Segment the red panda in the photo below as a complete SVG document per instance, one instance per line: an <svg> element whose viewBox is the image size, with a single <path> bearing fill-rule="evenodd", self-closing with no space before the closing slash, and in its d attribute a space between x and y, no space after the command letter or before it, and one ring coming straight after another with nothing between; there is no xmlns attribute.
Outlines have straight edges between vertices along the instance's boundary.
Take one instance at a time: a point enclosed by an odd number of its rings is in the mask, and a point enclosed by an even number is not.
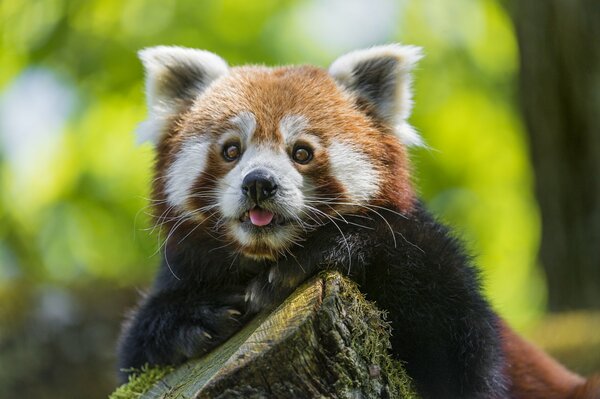
<svg viewBox="0 0 600 399"><path fill-rule="evenodd" d="M421 141L407 121L411 110L411 70L421 57L420 48L393 44L352 52L337 59L327 70L311 66L269 68L257 66L229 67L222 58L205 51L175 47L155 47L139 52L145 69L149 119L140 126L141 136L155 143L157 151L153 196L157 222L165 231L164 260L149 296L145 297L123 330L119 350L120 368L138 368L145 364L177 364L204 354L228 338L253 315L278 303L305 279L324 269L339 270L354 279L368 298L387 311L393 329L392 354L403 362L422 398L599 398L600 382L576 376L510 330L482 296L477 271L459 241L423 207L412 186L407 148Z"/></svg>

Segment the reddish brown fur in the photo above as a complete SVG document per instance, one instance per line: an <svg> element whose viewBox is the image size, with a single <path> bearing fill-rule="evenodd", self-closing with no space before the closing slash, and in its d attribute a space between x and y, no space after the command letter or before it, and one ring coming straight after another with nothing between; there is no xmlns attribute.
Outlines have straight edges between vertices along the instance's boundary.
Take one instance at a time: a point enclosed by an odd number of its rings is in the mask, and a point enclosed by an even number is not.
<svg viewBox="0 0 600 399"><path fill-rule="evenodd" d="M502 323L502 330L503 346L506 357L506 372L511 383L510 391L512 399L600 399L600 378L591 379L586 383L585 379L570 371L533 344L527 341L513 331L506 323Z"/></svg>

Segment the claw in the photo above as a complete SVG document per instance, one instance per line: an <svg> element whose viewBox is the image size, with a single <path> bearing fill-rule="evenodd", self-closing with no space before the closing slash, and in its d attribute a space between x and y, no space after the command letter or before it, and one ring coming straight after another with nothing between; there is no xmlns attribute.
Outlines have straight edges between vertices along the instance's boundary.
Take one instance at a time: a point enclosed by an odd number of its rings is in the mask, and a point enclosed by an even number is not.
<svg viewBox="0 0 600 399"><path fill-rule="evenodd" d="M228 313L230 317L237 317L241 315L241 312L235 309L228 309L227 312Z"/></svg>
<svg viewBox="0 0 600 399"><path fill-rule="evenodd" d="M275 270L276 269L272 268L271 269L268 276L268 281L269 283L273 283L274 277L275 279Z"/></svg>

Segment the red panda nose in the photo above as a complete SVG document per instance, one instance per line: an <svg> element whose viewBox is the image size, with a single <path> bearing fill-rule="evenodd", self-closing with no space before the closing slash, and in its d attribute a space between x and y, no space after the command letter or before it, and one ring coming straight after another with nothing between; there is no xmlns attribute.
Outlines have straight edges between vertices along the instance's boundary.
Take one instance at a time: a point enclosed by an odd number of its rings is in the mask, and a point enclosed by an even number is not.
<svg viewBox="0 0 600 399"><path fill-rule="evenodd" d="M278 188L272 175L270 175L267 171L260 169L252 171L245 176L242 183L242 193L250 198L255 204L259 205L261 201L263 201L274 196Z"/></svg>

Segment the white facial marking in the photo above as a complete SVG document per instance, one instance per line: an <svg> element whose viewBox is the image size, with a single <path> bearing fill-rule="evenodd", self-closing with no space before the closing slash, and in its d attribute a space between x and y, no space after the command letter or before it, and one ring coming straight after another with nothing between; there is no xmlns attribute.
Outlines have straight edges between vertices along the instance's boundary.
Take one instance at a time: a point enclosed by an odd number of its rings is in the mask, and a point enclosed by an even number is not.
<svg viewBox="0 0 600 399"><path fill-rule="evenodd" d="M245 111L229 119L229 122L234 126L226 131L219 137L217 144L221 147L230 140L239 138L243 150L248 144L250 139L256 128L256 119L253 113Z"/></svg>
<svg viewBox="0 0 600 399"><path fill-rule="evenodd" d="M305 131L308 126L308 120L305 116L292 114L284 116L280 121L279 126L279 131L283 136L285 141L289 143L295 141L298 137L301 134Z"/></svg>
<svg viewBox="0 0 600 399"><path fill-rule="evenodd" d="M379 178L368 157L363 153L355 149L349 144L341 142L335 142L329 146L329 155L333 173L336 178L345 188L348 195L355 201L361 203L369 201L379 190Z"/></svg>
<svg viewBox="0 0 600 399"><path fill-rule="evenodd" d="M309 122L308 118L302 115L290 114L283 117L280 121L279 130L283 137L285 142L290 145L294 144L297 140L302 139L314 147L319 147L321 142L320 138L308 130Z"/></svg>
<svg viewBox="0 0 600 399"><path fill-rule="evenodd" d="M204 169L206 162L207 155L210 144L209 140L205 137L194 137L184 142L174 161L169 167L166 177L165 191L169 204L180 209L185 209L185 205L189 197L191 188Z"/></svg>
<svg viewBox="0 0 600 399"><path fill-rule="evenodd" d="M247 144L249 141L256 128L256 118L254 114L248 111L243 111L231 119L230 121L237 129L242 139L242 143Z"/></svg>

